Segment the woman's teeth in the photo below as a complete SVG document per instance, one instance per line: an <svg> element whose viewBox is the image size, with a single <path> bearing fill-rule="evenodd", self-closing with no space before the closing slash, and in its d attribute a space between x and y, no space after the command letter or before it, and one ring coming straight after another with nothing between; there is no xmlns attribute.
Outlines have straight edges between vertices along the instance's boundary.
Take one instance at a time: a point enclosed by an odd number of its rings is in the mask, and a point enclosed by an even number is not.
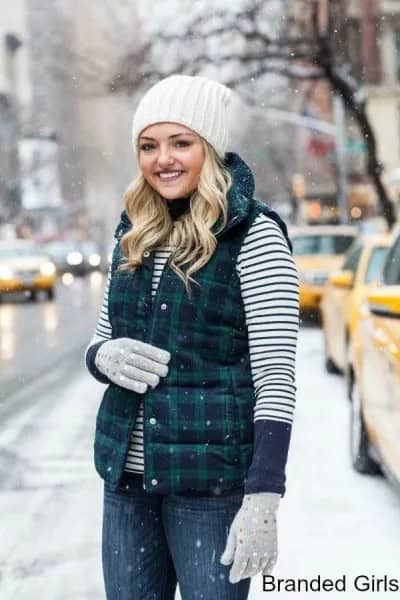
<svg viewBox="0 0 400 600"><path fill-rule="evenodd" d="M175 172L159 173L159 177L164 180L170 180L175 179L181 175L182 173L182 171L177 171Z"/></svg>

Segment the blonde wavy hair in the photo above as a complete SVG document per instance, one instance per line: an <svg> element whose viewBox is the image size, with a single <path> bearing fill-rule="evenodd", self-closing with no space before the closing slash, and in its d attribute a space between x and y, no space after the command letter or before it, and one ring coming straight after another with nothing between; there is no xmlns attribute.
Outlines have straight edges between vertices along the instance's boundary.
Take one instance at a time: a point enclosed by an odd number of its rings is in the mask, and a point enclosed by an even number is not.
<svg viewBox="0 0 400 600"><path fill-rule="evenodd" d="M140 172L127 189L124 195L125 210L133 226L121 239L121 249L126 258L117 270L134 270L143 263L143 252L154 250L158 246L164 244L172 246L169 262L170 267L183 282L189 295L190 293L190 282L198 283L191 276L210 260L217 246L217 240L211 229L222 213L222 222L216 233L222 230L227 223L228 207L227 194L232 184L231 175L214 149L207 141L201 138L205 157L197 186L190 198L190 210L174 221L171 217L165 201L150 185Z"/></svg>

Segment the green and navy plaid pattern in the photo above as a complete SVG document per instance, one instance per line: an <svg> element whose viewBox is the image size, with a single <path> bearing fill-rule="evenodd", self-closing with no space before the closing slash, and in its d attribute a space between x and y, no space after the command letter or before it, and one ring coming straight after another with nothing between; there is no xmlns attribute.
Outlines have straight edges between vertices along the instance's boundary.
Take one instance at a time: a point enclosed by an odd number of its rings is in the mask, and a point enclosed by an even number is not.
<svg viewBox="0 0 400 600"><path fill-rule="evenodd" d="M107 387L98 413L95 440L95 463L98 474L116 487L122 474L139 403L143 399L144 413L144 486L149 493L167 494L195 490L224 490L244 485L253 450L253 411L255 396L251 374L244 308L240 291L240 283L235 268L237 257L249 227L260 211L276 217L264 204L252 199L253 180L245 163L236 154L228 153L225 159L235 181L228 198L229 204L228 223L218 237L218 244L212 259L193 276L202 287L192 284L189 298L182 282L166 264L153 302L151 292L153 254L145 258L142 266L133 273L115 270L122 257L119 247L114 251L109 296L109 314L113 337L129 337L142 340L168 350L171 354L168 377L161 379L159 385L142 396L113 384ZM131 225L124 210L115 235L119 240Z"/></svg>

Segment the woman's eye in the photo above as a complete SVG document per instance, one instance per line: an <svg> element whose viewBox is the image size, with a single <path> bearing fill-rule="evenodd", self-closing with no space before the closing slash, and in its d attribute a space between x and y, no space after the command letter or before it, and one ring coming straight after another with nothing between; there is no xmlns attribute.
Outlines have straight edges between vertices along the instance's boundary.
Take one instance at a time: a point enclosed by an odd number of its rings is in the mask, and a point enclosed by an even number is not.
<svg viewBox="0 0 400 600"><path fill-rule="evenodd" d="M151 144L145 144L141 145L140 149L146 151L146 150L154 148L155 147Z"/></svg>
<svg viewBox="0 0 400 600"><path fill-rule="evenodd" d="M148 151L154 149L155 147L154 145L149 143L145 143L140 146L140 149L144 151ZM179 145L183 146L184 147L190 146L190 143L186 141L182 140L176 142L176 146L179 147Z"/></svg>

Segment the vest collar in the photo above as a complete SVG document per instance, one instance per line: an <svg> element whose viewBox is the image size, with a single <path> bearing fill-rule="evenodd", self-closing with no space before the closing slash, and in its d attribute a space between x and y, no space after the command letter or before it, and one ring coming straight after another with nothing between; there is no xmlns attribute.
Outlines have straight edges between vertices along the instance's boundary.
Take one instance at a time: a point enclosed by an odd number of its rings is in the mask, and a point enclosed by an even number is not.
<svg viewBox="0 0 400 600"><path fill-rule="evenodd" d="M232 178L232 185L228 192L228 214L227 222L222 231L215 235L218 237L224 234L233 227L237 225L245 219L249 214L254 192L254 178L250 169L243 159L238 154L231 152L227 152L224 157L223 164L229 172ZM213 233L219 227L223 217L221 215L217 222L212 229Z"/></svg>
<svg viewBox="0 0 400 600"><path fill-rule="evenodd" d="M249 213L254 192L254 177L249 167L238 154L231 152L227 152L224 157L223 164L229 172L232 178L232 185L228 193L228 217L227 222L223 230L214 235L218 237L225 233L233 227L237 225L247 217ZM123 235L131 228L131 222L125 210L122 210L120 221L113 236L118 239ZM212 228L213 232L221 226L222 216L221 216Z"/></svg>

